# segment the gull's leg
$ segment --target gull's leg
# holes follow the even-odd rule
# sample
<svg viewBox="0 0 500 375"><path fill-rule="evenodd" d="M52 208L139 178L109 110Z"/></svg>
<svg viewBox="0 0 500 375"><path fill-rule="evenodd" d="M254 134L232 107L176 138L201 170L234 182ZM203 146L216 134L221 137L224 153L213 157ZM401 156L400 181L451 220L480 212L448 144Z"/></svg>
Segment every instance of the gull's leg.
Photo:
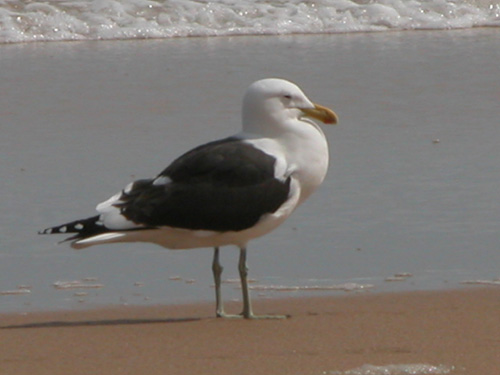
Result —
<svg viewBox="0 0 500 375"><path fill-rule="evenodd" d="M215 284L216 304L216 316L221 317L225 316L222 298L221 295L221 276L223 269L219 261L219 247L214 247L214 251L212 267L213 275Z"/></svg>
<svg viewBox="0 0 500 375"><path fill-rule="evenodd" d="M247 275L248 277L248 269L246 261L246 248L241 246L240 251L240 255L239 262L238 266L241 284L242 289L243 307L242 316L247 319L253 318L253 314L251 305L251 301L249 293Z"/></svg>
<svg viewBox="0 0 500 375"><path fill-rule="evenodd" d="M286 316L271 316L269 315L257 316L253 314L252 310L248 284L248 268L246 262L246 248L240 248L240 255L238 267L240 276L242 290L243 304L243 309L242 313L238 315L228 314L224 312L223 302L221 292L221 277L223 269L219 259L220 251L219 247L214 247L214 252L212 266L213 275L215 284L216 304L216 316L224 318L234 318L257 319L277 319L286 318Z"/></svg>
<svg viewBox="0 0 500 375"><path fill-rule="evenodd" d="M214 247L214 253L213 257L212 268L215 286L216 302L216 318L241 318L241 315L230 314L226 314L224 310L223 301L221 291L221 277L223 270L223 268L219 260L219 247Z"/></svg>
<svg viewBox="0 0 500 375"><path fill-rule="evenodd" d="M248 280L248 269L246 259L246 248L241 246L240 251L239 266L238 266L240 277L242 290L243 306L243 310L241 316L246 319L280 319L287 318L287 316L273 315L254 315L252 311L251 301L249 293Z"/></svg>

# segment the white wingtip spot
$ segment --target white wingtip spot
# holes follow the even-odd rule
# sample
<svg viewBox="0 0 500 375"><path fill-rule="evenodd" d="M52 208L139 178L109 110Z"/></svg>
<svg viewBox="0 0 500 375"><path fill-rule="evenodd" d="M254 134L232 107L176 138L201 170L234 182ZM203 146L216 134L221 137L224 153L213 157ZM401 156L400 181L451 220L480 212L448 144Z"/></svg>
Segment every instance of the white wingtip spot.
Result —
<svg viewBox="0 0 500 375"><path fill-rule="evenodd" d="M61 233L65 233L67 230L67 228L68 227L64 226L60 228L59 231Z"/></svg>
<svg viewBox="0 0 500 375"><path fill-rule="evenodd" d="M77 224L73 227L77 230L82 230L84 227L84 225L80 223Z"/></svg>

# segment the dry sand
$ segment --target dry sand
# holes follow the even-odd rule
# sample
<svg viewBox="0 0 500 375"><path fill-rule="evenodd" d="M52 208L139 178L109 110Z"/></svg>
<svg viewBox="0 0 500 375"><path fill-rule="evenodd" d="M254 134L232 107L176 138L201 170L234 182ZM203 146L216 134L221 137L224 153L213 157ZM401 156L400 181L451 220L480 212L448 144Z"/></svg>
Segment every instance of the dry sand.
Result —
<svg viewBox="0 0 500 375"><path fill-rule="evenodd" d="M475 288L450 291L379 294L362 294L339 297L258 300L254 303L256 312L290 314L291 318L284 320L253 321L214 319L212 304L148 307L115 307L97 310L1 315L0 375L71 374L206 374L229 375L262 374L319 375L356 368L366 364L381 365L422 363L455 367L451 374L496 375L500 374L500 288Z"/></svg>

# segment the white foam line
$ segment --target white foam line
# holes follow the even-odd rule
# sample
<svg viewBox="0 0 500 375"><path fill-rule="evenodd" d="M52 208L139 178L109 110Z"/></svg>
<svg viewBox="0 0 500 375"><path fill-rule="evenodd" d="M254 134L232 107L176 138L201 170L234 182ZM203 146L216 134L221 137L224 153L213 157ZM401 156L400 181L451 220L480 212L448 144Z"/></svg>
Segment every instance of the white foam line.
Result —
<svg viewBox="0 0 500 375"><path fill-rule="evenodd" d="M74 281L58 281L54 283L53 282L53 287L60 290L75 289L91 289L102 288L105 286L102 284L88 284L84 282L76 280Z"/></svg>
<svg viewBox="0 0 500 375"><path fill-rule="evenodd" d="M222 283L227 284L238 284L240 283L240 279L236 278L232 278L234 279L226 279L222 281ZM248 279L247 282L250 283L254 283L258 281L255 279Z"/></svg>
<svg viewBox="0 0 500 375"><path fill-rule="evenodd" d="M156 1L134 0L67 1L55 0L41 0L19 1L0 1L0 22L3 27L0 36L0 43L14 42L79 40L166 38L194 36L263 35L277 35L303 33L336 33L368 31L432 29L456 29L483 26L499 27L500 8L496 1L464 1L426 0L404 1L370 0L359 1L335 0L310 2L304 1L278 1L266 0L255 2L244 0L194 1L182 0ZM160 178L155 184L161 185L166 182Z"/></svg>
<svg viewBox="0 0 500 375"><path fill-rule="evenodd" d="M500 286L500 280L496 279L494 280L466 280L461 282L461 284L472 285L481 285L496 286Z"/></svg>
<svg viewBox="0 0 500 375"><path fill-rule="evenodd" d="M319 285L309 286L294 286L272 285L255 285L248 287L252 290L263 291L278 291L282 292L293 291L326 291L330 290L339 291L353 291L369 289L374 287L374 285L370 284L345 283L347 284L328 285L324 286Z"/></svg>
<svg viewBox="0 0 500 375"><path fill-rule="evenodd" d="M31 292L31 290L22 288L19 288L21 289L0 291L0 295L23 295L30 294Z"/></svg>
<svg viewBox="0 0 500 375"><path fill-rule="evenodd" d="M367 364L357 368L345 371L339 371L325 372L324 375L443 375L452 374L456 367L452 366L439 365L419 364L392 364L384 366L376 366Z"/></svg>

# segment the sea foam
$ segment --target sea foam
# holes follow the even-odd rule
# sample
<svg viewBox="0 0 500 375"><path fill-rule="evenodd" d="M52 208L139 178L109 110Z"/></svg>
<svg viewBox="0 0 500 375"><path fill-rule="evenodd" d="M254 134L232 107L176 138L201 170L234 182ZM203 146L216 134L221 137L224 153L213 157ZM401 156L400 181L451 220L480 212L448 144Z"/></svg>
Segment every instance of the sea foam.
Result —
<svg viewBox="0 0 500 375"><path fill-rule="evenodd" d="M354 369L341 372L337 371L331 372L325 372L326 375L449 375L455 374L455 367L451 366L439 365L435 366L426 364L393 364L384 366L365 365Z"/></svg>
<svg viewBox="0 0 500 375"><path fill-rule="evenodd" d="M142 0L82 0L78 1L50 0L44 1L0 0L0 43L19 42L79 40L98 40L241 35L280 35L298 33L312 34L381 31L390 30L449 29L489 26L500 27L500 5L494 0L320 0L315 1L229 0L216 1L190 0L168 0L164 1Z"/></svg>

